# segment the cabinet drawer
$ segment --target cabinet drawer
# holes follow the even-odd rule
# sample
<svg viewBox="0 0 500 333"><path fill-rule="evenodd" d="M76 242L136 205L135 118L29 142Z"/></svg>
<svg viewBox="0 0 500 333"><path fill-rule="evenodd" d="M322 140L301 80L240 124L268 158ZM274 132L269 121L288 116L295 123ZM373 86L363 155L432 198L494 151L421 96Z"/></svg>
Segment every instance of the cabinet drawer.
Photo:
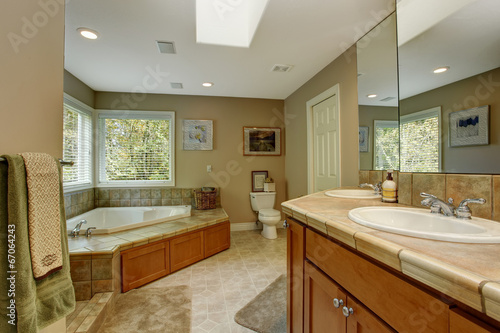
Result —
<svg viewBox="0 0 500 333"><path fill-rule="evenodd" d="M159 242L145 245L137 248L124 251L121 253L122 267L122 292L125 292L143 285L147 283L169 274L169 241L161 241Z"/></svg>
<svg viewBox="0 0 500 333"><path fill-rule="evenodd" d="M191 264L204 259L203 235L203 231L196 231L198 232L191 233L171 239L170 242L171 264L171 272L174 272Z"/></svg>
<svg viewBox="0 0 500 333"><path fill-rule="evenodd" d="M449 306L440 300L382 268L329 240L319 234L308 229L306 233L306 257L383 320L399 332L448 332Z"/></svg>

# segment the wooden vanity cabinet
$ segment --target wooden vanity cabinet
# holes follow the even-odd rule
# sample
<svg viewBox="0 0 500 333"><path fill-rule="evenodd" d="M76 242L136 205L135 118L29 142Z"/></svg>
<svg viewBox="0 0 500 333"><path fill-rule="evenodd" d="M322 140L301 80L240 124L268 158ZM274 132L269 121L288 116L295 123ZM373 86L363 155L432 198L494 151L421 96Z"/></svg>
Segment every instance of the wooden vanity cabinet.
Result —
<svg viewBox="0 0 500 333"><path fill-rule="evenodd" d="M287 316L287 333L299 333L303 332L303 324L304 306L303 302L304 280L305 243L305 232L306 228L301 224L290 219L286 223L288 224L287 229Z"/></svg>
<svg viewBox="0 0 500 333"><path fill-rule="evenodd" d="M450 312L450 333L488 333L486 332L495 333L500 333L500 330L496 329L465 312L459 309L452 309Z"/></svg>
<svg viewBox="0 0 500 333"><path fill-rule="evenodd" d="M304 333L311 333L334 332L345 333L343 332L354 333L368 332L375 333L391 333L395 331L375 315L332 280L323 273L308 262L306 261L304 275Z"/></svg>

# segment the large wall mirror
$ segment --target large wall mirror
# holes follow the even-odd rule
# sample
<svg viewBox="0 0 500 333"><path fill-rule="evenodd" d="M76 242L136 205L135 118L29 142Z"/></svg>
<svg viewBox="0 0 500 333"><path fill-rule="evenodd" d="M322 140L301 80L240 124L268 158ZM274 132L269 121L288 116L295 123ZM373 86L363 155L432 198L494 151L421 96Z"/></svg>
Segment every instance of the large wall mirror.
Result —
<svg viewBox="0 0 500 333"><path fill-rule="evenodd" d="M398 120L398 93L396 19L395 14L393 13L357 42L358 98L359 122L360 129L359 134L360 142L359 151L360 170L367 170L398 169L399 159L398 151L399 147Z"/></svg>
<svg viewBox="0 0 500 333"><path fill-rule="evenodd" d="M496 174L500 172L500 0L439 0L400 0L397 6L397 17L401 138L400 170L407 172L486 173ZM442 73L433 73L437 68L444 68Z"/></svg>

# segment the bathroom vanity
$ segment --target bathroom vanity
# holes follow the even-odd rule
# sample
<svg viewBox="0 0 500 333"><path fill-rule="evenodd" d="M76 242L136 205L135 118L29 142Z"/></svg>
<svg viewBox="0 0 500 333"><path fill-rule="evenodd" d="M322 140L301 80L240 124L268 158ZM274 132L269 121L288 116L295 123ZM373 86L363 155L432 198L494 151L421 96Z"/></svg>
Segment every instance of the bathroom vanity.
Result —
<svg viewBox="0 0 500 333"><path fill-rule="evenodd" d="M405 206L396 204L385 204L377 200L362 200L330 197L320 192L282 203L283 210L286 215L288 246L287 256L288 282L288 332L500 332L500 263L498 259L500 244L464 244L422 239L383 232L360 225L346 217L351 209L367 206Z"/></svg>

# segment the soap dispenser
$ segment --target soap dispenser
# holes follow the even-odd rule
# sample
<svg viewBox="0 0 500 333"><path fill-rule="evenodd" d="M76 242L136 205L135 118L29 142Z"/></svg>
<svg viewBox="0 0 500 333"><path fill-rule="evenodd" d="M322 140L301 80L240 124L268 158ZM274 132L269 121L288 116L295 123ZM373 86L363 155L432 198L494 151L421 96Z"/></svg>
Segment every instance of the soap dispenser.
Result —
<svg viewBox="0 0 500 333"><path fill-rule="evenodd" d="M397 202L397 186L395 182L393 180L393 171L394 170L391 169L387 170L387 175L386 179L382 184L382 201L385 202Z"/></svg>

